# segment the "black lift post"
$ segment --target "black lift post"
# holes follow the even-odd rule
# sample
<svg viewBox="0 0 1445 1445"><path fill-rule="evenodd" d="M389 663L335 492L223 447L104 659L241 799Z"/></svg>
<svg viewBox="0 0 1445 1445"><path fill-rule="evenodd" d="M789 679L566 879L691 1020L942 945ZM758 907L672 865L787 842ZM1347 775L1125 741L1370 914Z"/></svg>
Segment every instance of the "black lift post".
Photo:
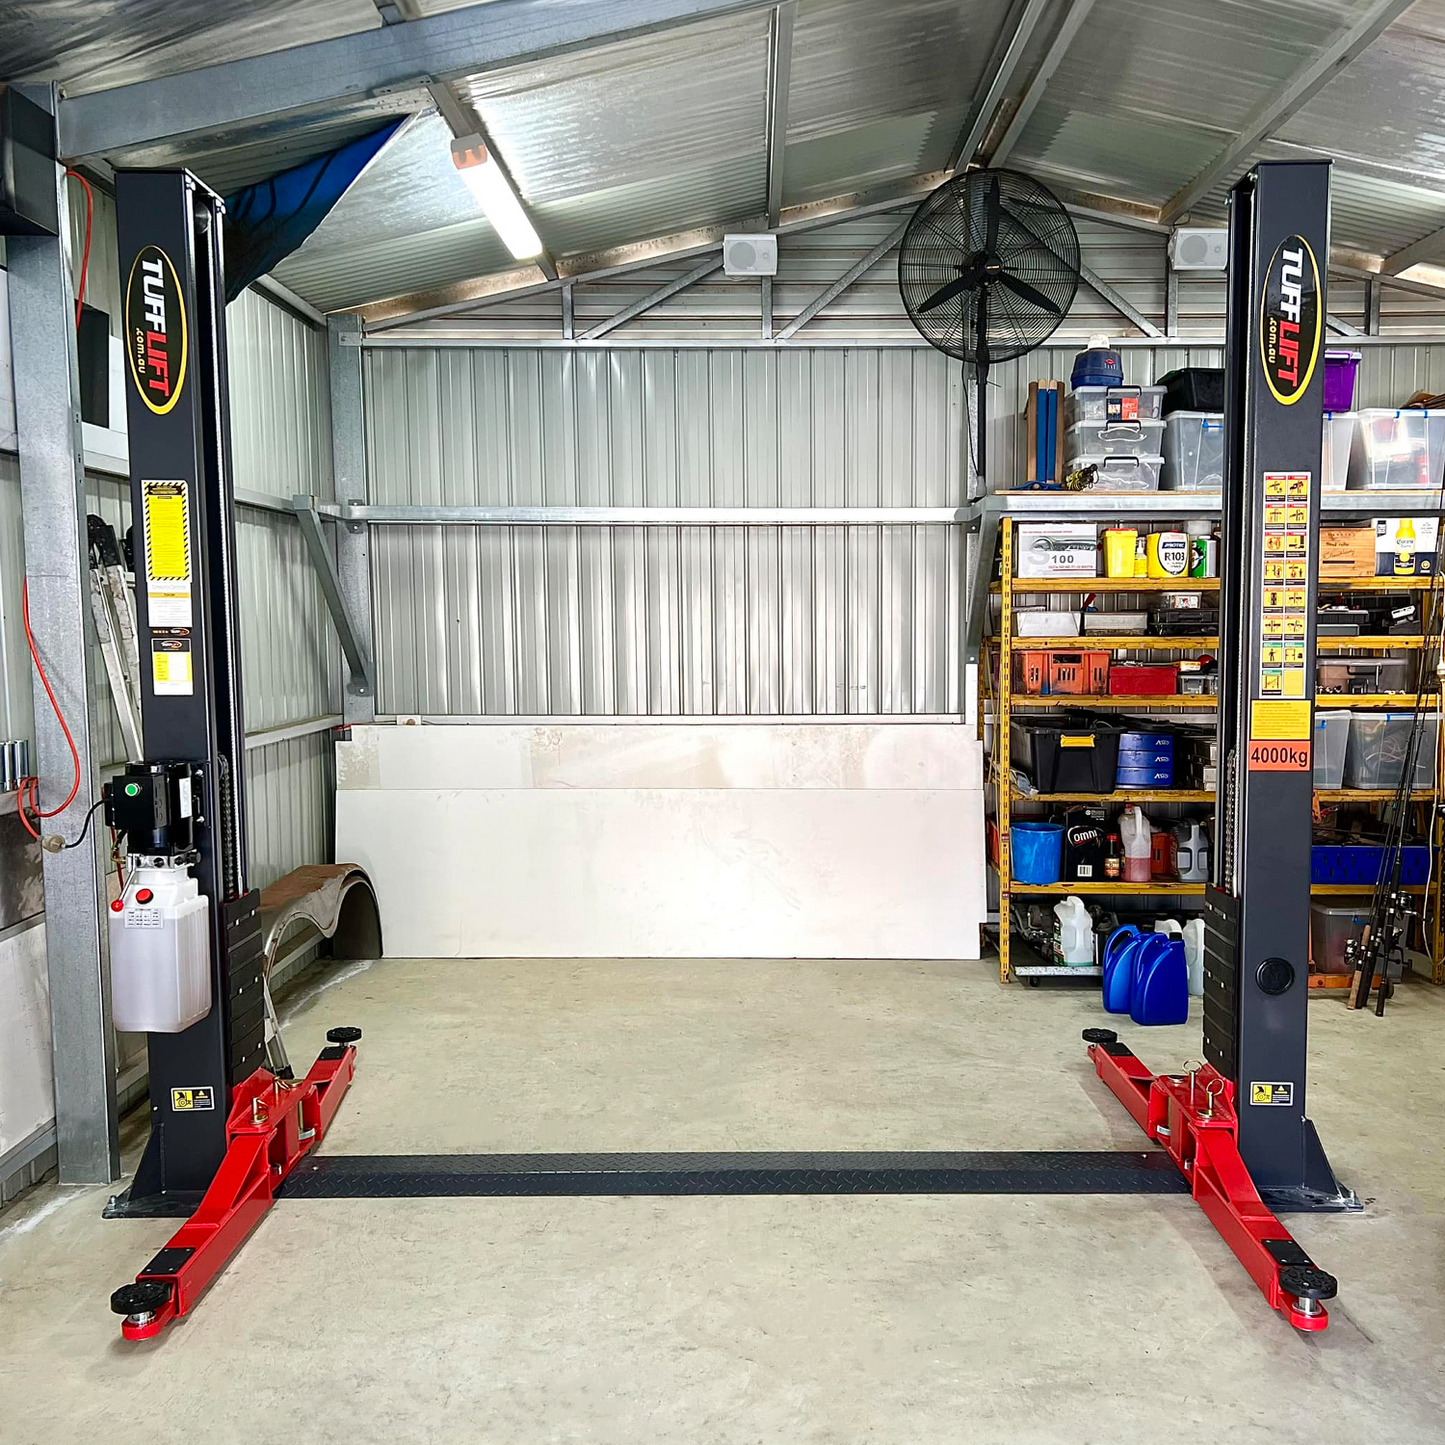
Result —
<svg viewBox="0 0 1445 1445"><path fill-rule="evenodd" d="M1347 1208L1355 1199L1338 1185L1307 1112L1306 1081L1316 583L1320 509L1326 274L1329 252L1329 161L1261 162L1231 190L1221 602L1218 794L1213 879L1206 893L1205 1059L1235 1086L1239 1151L1264 1201L1274 1209Z"/></svg>

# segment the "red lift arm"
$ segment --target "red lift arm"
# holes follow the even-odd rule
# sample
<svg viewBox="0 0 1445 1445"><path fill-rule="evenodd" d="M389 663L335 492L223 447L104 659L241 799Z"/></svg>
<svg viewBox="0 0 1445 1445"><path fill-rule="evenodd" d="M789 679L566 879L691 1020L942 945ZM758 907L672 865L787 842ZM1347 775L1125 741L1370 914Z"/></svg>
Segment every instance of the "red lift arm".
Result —
<svg viewBox="0 0 1445 1445"><path fill-rule="evenodd" d="M1274 1308L1299 1330L1320 1331L1328 1326L1328 1314L1322 1302L1336 1295L1337 1280L1317 1267L1261 1199L1240 1155L1233 1085L1207 1063L1185 1075L1154 1076L1110 1029L1087 1029L1083 1033L1097 1072L1151 1140L1159 1142L1190 1183L1192 1195Z"/></svg>
<svg viewBox="0 0 1445 1445"><path fill-rule="evenodd" d="M111 1297L112 1311L124 1316L121 1333L130 1340L153 1338L174 1319L189 1312L199 1296L230 1260L272 1205L276 1190L301 1159L321 1142L353 1078L359 1028L338 1028L328 1031L328 1043L304 1080L296 1083L260 1068L234 1089L227 1124L227 1151L199 1206L131 1284L116 1290Z"/></svg>

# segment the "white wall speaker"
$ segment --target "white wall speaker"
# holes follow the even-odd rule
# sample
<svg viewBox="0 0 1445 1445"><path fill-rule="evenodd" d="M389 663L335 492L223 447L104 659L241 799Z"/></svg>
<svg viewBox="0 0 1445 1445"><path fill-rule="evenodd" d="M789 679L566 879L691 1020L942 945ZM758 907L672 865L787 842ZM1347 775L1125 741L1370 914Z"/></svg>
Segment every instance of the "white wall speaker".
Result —
<svg viewBox="0 0 1445 1445"><path fill-rule="evenodd" d="M723 242L724 271L727 275L742 276L774 276L777 270L777 237L769 233L735 233L725 235Z"/></svg>
<svg viewBox="0 0 1445 1445"><path fill-rule="evenodd" d="M1224 272L1228 267L1228 231L1222 228L1176 227L1171 234L1169 245L1169 258L1175 270Z"/></svg>

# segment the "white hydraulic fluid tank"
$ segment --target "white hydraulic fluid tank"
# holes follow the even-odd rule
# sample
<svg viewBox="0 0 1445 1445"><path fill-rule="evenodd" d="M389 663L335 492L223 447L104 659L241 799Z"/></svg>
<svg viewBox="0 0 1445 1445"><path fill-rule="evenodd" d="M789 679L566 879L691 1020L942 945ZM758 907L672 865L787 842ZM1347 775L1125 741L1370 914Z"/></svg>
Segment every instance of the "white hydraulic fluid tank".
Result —
<svg viewBox="0 0 1445 1445"><path fill-rule="evenodd" d="M111 904L109 935L113 1026L123 1032L179 1033L206 1016L212 1005L209 905L187 867L172 865L136 867L121 897Z"/></svg>

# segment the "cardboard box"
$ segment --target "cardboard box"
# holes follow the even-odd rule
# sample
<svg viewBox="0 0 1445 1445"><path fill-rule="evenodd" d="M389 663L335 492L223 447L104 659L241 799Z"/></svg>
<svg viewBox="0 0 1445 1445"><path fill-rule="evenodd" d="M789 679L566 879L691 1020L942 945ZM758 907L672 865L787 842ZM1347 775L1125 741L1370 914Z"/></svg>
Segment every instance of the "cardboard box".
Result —
<svg viewBox="0 0 1445 1445"><path fill-rule="evenodd" d="M1438 568L1438 517L1412 517L1408 518L1376 518L1374 526L1375 576L1433 576Z"/></svg>
<svg viewBox="0 0 1445 1445"><path fill-rule="evenodd" d="M1319 574L1320 579L1367 577L1374 577L1376 564L1375 553L1376 542L1375 529L1369 526L1358 527L1322 526L1320 530L1320 551Z"/></svg>
<svg viewBox="0 0 1445 1445"><path fill-rule="evenodd" d="M1016 572L1019 578L1070 577L1095 577L1098 573L1097 524L1088 522L1054 522L1050 523L1023 523L1018 526Z"/></svg>

